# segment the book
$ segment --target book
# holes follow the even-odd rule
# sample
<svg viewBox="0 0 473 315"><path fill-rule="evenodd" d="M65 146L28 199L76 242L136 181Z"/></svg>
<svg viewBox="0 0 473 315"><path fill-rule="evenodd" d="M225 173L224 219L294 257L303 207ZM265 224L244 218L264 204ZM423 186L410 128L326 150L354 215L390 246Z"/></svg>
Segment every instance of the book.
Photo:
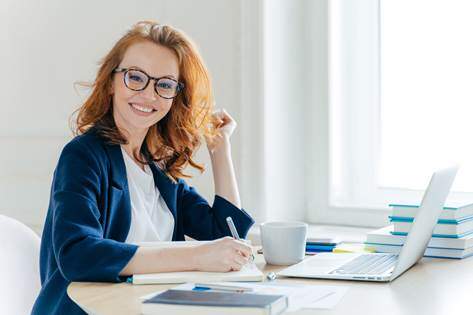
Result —
<svg viewBox="0 0 473 315"><path fill-rule="evenodd" d="M473 246L465 249L438 248L428 247L427 248L424 254L424 257L449 258L461 259L473 255ZM376 252L387 253L399 254L401 250L402 246L400 245L375 244L368 243L368 245L374 248Z"/></svg>
<svg viewBox="0 0 473 315"><path fill-rule="evenodd" d="M437 224L460 224L469 221L473 220L473 216L463 217L465 218L455 219L438 219ZM413 222L415 218L408 217L388 216L389 220L392 222Z"/></svg>
<svg viewBox="0 0 473 315"><path fill-rule="evenodd" d="M433 236L440 237L444 237L457 238L465 236L469 234L473 233L473 217L469 217L469 218L453 222L440 220L438 222L434 227ZM393 234L398 235L403 235L409 232L412 225L413 219L407 219L393 218L391 217L390 219L393 224Z"/></svg>
<svg viewBox="0 0 473 315"><path fill-rule="evenodd" d="M340 239L338 238L322 238L308 237L306 240L306 245L315 245L330 246L334 246L340 243Z"/></svg>
<svg viewBox="0 0 473 315"><path fill-rule="evenodd" d="M147 300L142 303L142 314L147 315L159 315L163 314L172 315L188 314L197 315L203 314L210 315L232 314L267 315L275 315L283 313L288 308L288 298L283 295L273 295L244 293L205 291L183 290L176 290L170 289Z"/></svg>
<svg viewBox="0 0 473 315"><path fill-rule="evenodd" d="M335 245L318 245L306 244L306 252L331 252L335 247Z"/></svg>
<svg viewBox="0 0 473 315"><path fill-rule="evenodd" d="M393 232L393 227L394 226L391 225L372 231L367 234L366 243L373 244L398 245L403 245L405 241L406 237L405 235L394 235L390 232ZM473 247L473 233L460 238L452 238L432 237L428 244L428 247L444 248L455 249L464 249L468 248Z"/></svg>
<svg viewBox="0 0 473 315"><path fill-rule="evenodd" d="M375 252L374 248L371 247L364 244L354 243L341 243L340 245L336 246L333 250L334 253L371 253Z"/></svg>
<svg viewBox="0 0 473 315"><path fill-rule="evenodd" d="M219 282L224 281L233 282L238 281L259 282L264 281L264 275L253 262L244 265L240 271L220 272L207 272L195 271L173 272L168 272L148 274L141 274L133 275L129 282L139 285L144 284L175 284L189 282Z"/></svg>
<svg viewBox="0 0 473 315"><path fill-rule="evenodd" d="M466 217L473 216L473 204L457 204L451 203L446 205L441 212L439 219L448 220L458 220ZM414 218L419 208L419 205L399 204L391 204L388 206L392 207L392 216L401 217Z"/></svg>

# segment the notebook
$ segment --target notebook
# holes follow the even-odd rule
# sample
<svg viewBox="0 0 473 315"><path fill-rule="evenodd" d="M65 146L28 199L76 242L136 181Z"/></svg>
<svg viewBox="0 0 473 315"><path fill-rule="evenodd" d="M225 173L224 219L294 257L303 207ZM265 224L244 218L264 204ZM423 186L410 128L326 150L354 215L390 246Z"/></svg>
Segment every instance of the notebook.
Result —
<svg viewBox="0 0 473 315"><path fill-rule="evenodd" d="M247 263L240 271L222 272L204 272L198 271L172 272L168 272L149 274L145 274L133 275L131 283L136 284L175 284L189 282L221 282L225 281L232 282L238 281L255 282L259 282L264 280L264 275L257 267L254 263Z"/></svg>
<svg viewBox="0 0 473 315"><path fill-rule="evenodd" d="M274 315L281 314L288 306L288 300L286 296L282 295L267 295L246 293L224 292L216 292L185 290L174 290L170 289L151 298L142 303L142 314L148 315L169 314L169 315L190 314L196 315L203 314L209 315L234 314L249 314Z"/></svg>
<svg viewBox="0 0 473 315"><path fill-rule="evenodd" d="M253 262L251 262L244 266L240 271L222 272L182 271L184 272L168 272L148 274L138 274L131 277L128 282L138 285L141 284L175 284L189 282L221 282L225 281L230 282L240 281L255 282L259 282L264 280L264 275ZM176 247L197 246L206 242L192 241L181 241L178 242L141 243L140 246L150 246L163 248Z"/></svg>

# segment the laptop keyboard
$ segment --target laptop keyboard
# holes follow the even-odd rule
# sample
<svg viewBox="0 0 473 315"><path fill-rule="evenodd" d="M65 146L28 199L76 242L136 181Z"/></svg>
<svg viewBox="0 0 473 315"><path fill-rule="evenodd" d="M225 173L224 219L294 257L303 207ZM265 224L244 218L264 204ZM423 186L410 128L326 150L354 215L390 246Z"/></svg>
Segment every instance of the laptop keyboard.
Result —
<svg viewBox="0 0 473 315"><path fill-rule="evenodd" d="M329 273L334 274L369 274L367 275L383 274L391 269L393 269L399 255L391 254L381 254L373 255L367 254L365 255L361 255Z"/></svg>

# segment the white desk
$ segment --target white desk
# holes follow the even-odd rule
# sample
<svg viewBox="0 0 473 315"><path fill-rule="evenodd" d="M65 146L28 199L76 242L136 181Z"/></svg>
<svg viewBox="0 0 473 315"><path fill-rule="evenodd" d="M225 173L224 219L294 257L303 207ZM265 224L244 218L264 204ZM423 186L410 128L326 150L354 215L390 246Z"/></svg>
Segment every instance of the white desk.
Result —
<svg viewBox="0 0 473 315"><path fill-rule="evenodd" d="M424 259L392 283L378 283L300 279L279 279L275 281L291 283L324 284L350 286L349 291L337 306L331 310L302 310L296 314L395 315L425 314L430 315L452 315L473 314L473 257L462 260L430 259ZM176 285L133 285L125 283L116 284L106 283L71 283L68 288L68 295L87 312L98 315L140 314L140 304L139 297L152 292L169 288ZM258 267L265 272L280 270L280 267L266 265L262 255L257 255L256 260Z"/></svg>

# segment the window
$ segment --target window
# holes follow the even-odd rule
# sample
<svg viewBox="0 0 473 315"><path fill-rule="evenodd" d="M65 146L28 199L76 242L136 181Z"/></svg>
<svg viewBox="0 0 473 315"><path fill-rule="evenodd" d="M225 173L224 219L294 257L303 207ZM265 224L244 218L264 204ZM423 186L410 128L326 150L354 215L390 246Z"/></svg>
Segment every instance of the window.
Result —
<svg viewBox="0 0 473 315"><path fill-rule="evenodd" d="M379 186L420 189L425 185L425 174L429 174L436 166L455 161L460 162L462 167L453 189L463 191L473 191L473 185L469 179L473 162L473 146L469 144L473 136L471 121L473 114L473 43L470 39L473 26L473 2L464 0L400 0L396 1L382 1L380 6L381 22L381 151Z"/></svg>
<svg viewBox="0 0 473 315"><path fill-rule="evenodd" d="M386 1L380 0L356 1L330 0L330 200L331 210L364 209L384 210L385 216L389 202L418 202L433 170L451 162L461 162L461 169L453 189L457 192L450 194L449 201L473 201L473 181L473 147L470 140L473 136L470 125L473 114L473 80L473 44L469 39L469 33L473 26L473 2L458 0L410 0Z"/></svg>

